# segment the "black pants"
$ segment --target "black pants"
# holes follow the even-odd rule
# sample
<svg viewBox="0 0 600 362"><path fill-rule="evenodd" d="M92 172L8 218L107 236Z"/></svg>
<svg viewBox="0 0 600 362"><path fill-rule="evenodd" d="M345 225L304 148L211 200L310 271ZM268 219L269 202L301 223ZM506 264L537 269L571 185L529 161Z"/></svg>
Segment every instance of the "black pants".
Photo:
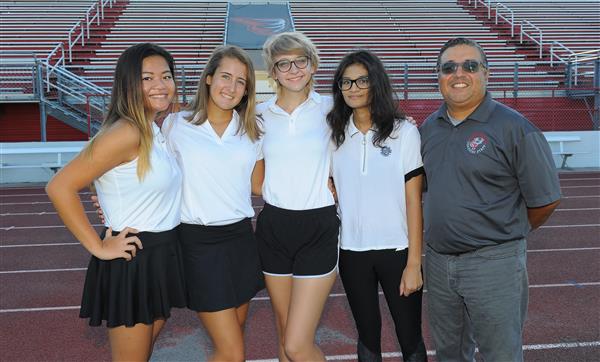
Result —
<svg viewBox="0 0 600 362"><path fill-rule="evenodd" d="M402 352L405 361L410 358L419 350L419 355L425 352L422 335L421 324L421 312L422 290L416 291L407 297L399 295L399 288L402 274L407 262L408 248L397 252L393 249L362 251L358 252L341 249L340 253L339 266L341 277L358 331L359 337L359 358L362 343L373 355L381 356L381 315L379 306L378 283L382 288L394 323L397 336Z"/></svg>

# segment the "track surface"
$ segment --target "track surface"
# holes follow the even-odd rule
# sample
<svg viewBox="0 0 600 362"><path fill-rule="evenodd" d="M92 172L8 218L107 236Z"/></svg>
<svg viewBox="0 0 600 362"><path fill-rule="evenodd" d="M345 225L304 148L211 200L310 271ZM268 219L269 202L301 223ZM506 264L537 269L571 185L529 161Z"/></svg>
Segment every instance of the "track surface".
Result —
<svg viewBox="0 0 600 362"><path fill-rule="evenodd" d="M105 328L91 328L77 316L85 270L89 255L62 225L41 186L0 188L0 361L110 361L110 352ZM544 226L528 236L528 267L530 282L530 300L528 318L524 335L526 361L600 361L600 172L569 172L560 174L563 199L558 209ZM152 361L205 361L211 350L211 342L193 312L176 308L156 344ZM318 343L330 360L356 361L355 348L357 336L341 282L337 281L331 293L317 335ZM267 294L263 291L251 302L246 331L248 361L274 360L276 356L276 338L274 322ZM398 343L382 296L382 310L384 314L382 350L386 361L401 361ZM433 348L424 313L424 333L431 360L435 360ZM98 223L87 194L82 193L92 223ZM260 202L255 199L258 211Z"/></svg>

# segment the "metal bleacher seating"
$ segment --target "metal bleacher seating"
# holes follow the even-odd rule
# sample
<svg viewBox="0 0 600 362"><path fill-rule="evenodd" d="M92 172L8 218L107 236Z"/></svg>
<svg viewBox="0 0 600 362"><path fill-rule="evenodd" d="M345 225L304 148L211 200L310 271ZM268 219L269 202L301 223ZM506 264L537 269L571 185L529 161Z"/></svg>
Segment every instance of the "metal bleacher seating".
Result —
<svg viewBox="0 0 600 362"><path fill-rule="evenodd" d="M554 0L544 1L536 0L524 1L508 0L498 1L488 1L490 10L485 10L481 8L474 10L470 7L473 13L484 11L490 14L492 10L496 11L495 18L500 14L504 15L504 24L514 29L525 29L530 32L528 42L536 44L539 50L538 55L539 60L549 61L550 71L555 71L559 70L566 74L565 83L568 96L583 99L597 94L597 80L594 84L595 65L600 57L600 3L596 0ZM596 114L596 123L600 122ZM520 42L523 37L519 34Z"/></svg>
<svg viewBox="0 0 600 362"><path fill-rule="evenodd" d="M190 2L168 1L169 11L165 12L165 3L148 1L131 1L114 22L113 26L89 41L93 44L93 51L82 50L81 56L71 65L78 66L82 69L81 75L102 86L108 86L117 59L124 49L133 44L141 42L154 42L163 46L173 54L179 68L194 68L194 72L186 72L186 76L194 78L198 76L199 66L204 64L214 48L223 43L223 37L226 12L226 3L205 1Z"/></svg>
<svg viewBox="0 0 600 362"><path fill-rule="evenodd" d="M0 45L0 56L2 63L0 70L0 100L10 99L23 100L28 100L32 98L32 82L24 83L19 80L24 77L30 76L34 63L35 58L41 59L46 58L59 43L66 40L69 32L85 12L94 2L93 0L55 0L39 1L21 0L19 1L0 1L0 24L1 28Z"/></svg>
<svg viewBox="0 0 600 362"><path fill-rule="evenodd" d="M316 76L318 91L330 92L330 81L339 59L347 52L357 48L370 48L383 59L396 89L405 101L415 100L413 114L426 115L440 98L434 67L439 49L450 37L463 36L477 40L487 52L491 73L489 88L501 98L553 97L552 102L567 110L572 106L564 90L565 79L564 62L555 60L556 65L551 66L547 47L543 47L543 58L538 57L538 47L530 41L519 42L519 33L512 36L484 16L488 12L486 4L496 7L496 1L478 0L479 8L472 7L476 0L384 0L375 2L364 0L336 0L314 1L297 0L289 2L295 29L304 33L314 41L320 51L322 64ZM180 93L184 102L194 93L200 73L213 49L223 43L226 30L227 1L161 0L54 0L40 1L22 0L17 1L0 1L0 23L1 27L0 102L15 101L14 94L29 92L29 102L38 101L32 92L33 58L44 59L61 43L71 42L69 33L90 13L93 4L111 2L103 10L103 17L95 20L83 40L75 42L68 49L69 59L62 50L65 69L81 77L80 98L75 103L80 116L95 113L90 118L92 122L101 120L117 58L131 44L148 41L162 45L174 55L179 71ZM600 48L598 32L600 21L597 0L559 1L524 1L511 0L500 2L513 9L516 18L530 21L541 29L547 42L558 41L573 51ZM66 78L61 73L61 82L46 99L58 99ZM50 67L45 72L47 83L52 83L53 77L47 75L56 71ZM537 104L528 100L515 108ZM91 92L103 101L90 100ZM21 68L7 67L11 63L20 64ZM58 51L50 58L55 61L60 55ZM75 98L62 97L66 102ZM83 24L77 30L83 31Z"/></svg>
<svg viewBox="0 0 600 362"><path fill-rule="evenodd" d="M597 0L579 1L550 0L540 1L526 1L504 0L500 2L513 11L515 20L527 20L539 28L543 32L543 37L547 43L558 41L575 53L600 49L600 4ZM499 1L492 1L493 5ZM564 50L559 50L563 54Z"/></svg>
<svg viewBox="0 0 600 362"><path fill-rule="evenodd" d="M38 57L45 57L56 47L57 43L66 40L68 33L79 20L81 16L95 2L91 0L55 0L37 1L22 0L18 1L0 1L0 23L2 27L2 33L0 44L2 48L0 53L3 58L21 58L30 57L34 54Z"/></svg>
<svg viewBox="0 0 600 362"><path fill-rule="evenodd" d="M373 2L350 0L331 0L329 1L290 1L291 10L296 29L303 32L316 42L323 59L323 66L317 77L324 80L331 76L335 65L345 53L355 48L367 48L379 55L386 64L394 82L400 88L410 88L410 90L435 90L436 80L434 69L438 52L443 43L452 37L461 36L469 37L478 41L486 51L493 70L491 77L490 89L505 90L512 88L515 75L515 63L519 62L519 80L522 86L530 88L545 88L557 86L562 80L562 76L551 74L538 68L538 62L529 61L526 53L495 32L461 6L452 1L431 1L425 2L410 0Z"/></svg>

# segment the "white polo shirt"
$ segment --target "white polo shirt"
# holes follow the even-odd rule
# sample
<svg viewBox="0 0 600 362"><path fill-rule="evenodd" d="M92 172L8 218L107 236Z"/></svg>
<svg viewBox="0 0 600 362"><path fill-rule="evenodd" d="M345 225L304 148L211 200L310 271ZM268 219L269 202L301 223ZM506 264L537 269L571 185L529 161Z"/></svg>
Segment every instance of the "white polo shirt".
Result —
<svg viewBox="0 0 600 362"><path fill-rule="evenodd" d="M255 215L251 202L251 175L256 163L260 158L260 142L253 142L244 134L236 134L240 120L238 114L234 111L233 118L220 138L207 120L201 125L195 125L184 119L192 113L186 111L170 115L163 123L163 131L173 152L183 172L182 203L181 222L189 224L209 225L227 225Z"/></svg>
<svg viewBox="0 0 600 362"><path fill-rule="evenodd" d="M182 176L179 166L167 147L166 142L157 125L153 123L153 142L150 152L150 161L151 167L141 182L137 177L138 156L133 160L115 167L105 173L94 181L99 203L104 213L105 219L105 226L110 227L115 231L121 231L130 226L140 231L159 232L170 230L180 223L181 199L181 182Z"/></svg>
<svg viewBox="0 0 600 362"><path fill-rule="evenodd" d="M403 249L408 247L408 235L405 192L405 180L413 175L422 173L422 161L420 151L420 137L418 129L413 125L405 121L398 124L382 148L373 146L374 131L370 130L364 135L357 129L351 117L347 128L345 142L333 153L332 170L338 196L338 212L342 221L340 247L346 250L361 251L387 249Z"/></svg>
<svg viewBox="0 0 600 362"><path fill-rule="evenodd" d="M267 203L277 207L292 210L302 210L313 209L333 205L334 201L333 197L327 186L330 169L330 157L332 149L330 141L331 132L325 118L332 106L332 99L311 91L307 100L289 114L276 104L276 97L258 105L257 112L263 119L263 127L264 131L262 149L265 161L265 178L262 190L263 198Z"/></svg>

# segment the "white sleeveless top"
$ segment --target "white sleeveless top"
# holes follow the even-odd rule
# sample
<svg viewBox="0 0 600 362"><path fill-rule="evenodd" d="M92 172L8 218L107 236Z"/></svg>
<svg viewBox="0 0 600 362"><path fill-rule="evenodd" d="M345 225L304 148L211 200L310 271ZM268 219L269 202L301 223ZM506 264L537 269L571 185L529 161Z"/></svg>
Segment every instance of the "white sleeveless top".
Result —
<svg viewBox="0 0 600 362"><path fill-rule="evenodd" d="M105 219L105 226L110 227L115 231L121 231L127 227L131 227L141 231L157 232L171 230L180 223L182 174L175 159L168 151L165 140L157 125L152 123L154 137L150 155L150 161L151 167L141 183L137 175L137 157L131 161L113 168L94 181L100 205L104 213Z"/></svg>

